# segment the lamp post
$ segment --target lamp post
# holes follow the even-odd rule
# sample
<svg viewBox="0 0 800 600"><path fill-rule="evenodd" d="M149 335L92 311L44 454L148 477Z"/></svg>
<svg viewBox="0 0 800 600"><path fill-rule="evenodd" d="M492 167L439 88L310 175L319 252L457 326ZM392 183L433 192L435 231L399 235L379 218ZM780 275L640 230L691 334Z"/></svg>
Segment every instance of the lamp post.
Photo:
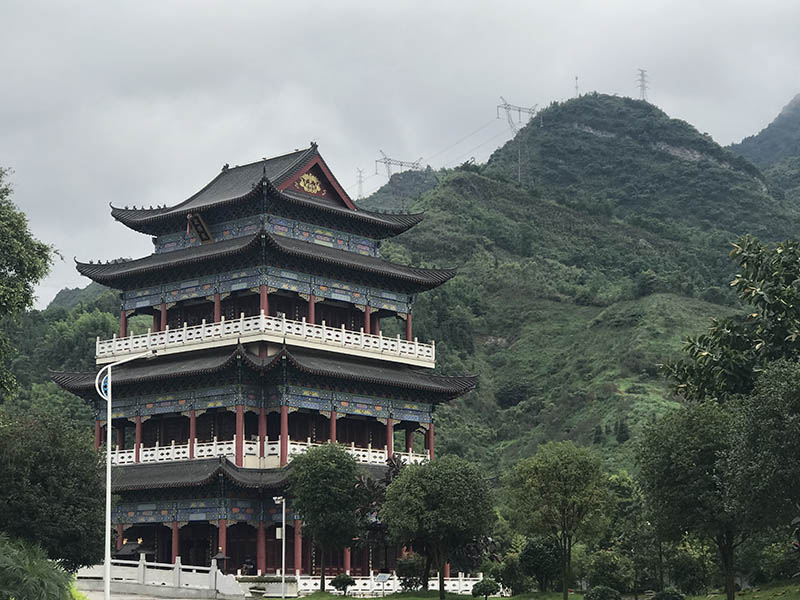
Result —
<svg viewBox="0 0 800 600"><path fill-rule="evenodd" d="M153 358L157 355L155 350L130 356L102 367L95 378L95 388L99 396L106 401L106 411L107 415L106 424L106 475L105 520L105 547L104 570L104 600L110 600L111 596L110 590L111 570L111 455L112 433L111 429L112 395L112 368L128 362L142 358Z"/></svg>
<svg viewBox="0 0 800 600"><path fill-rule="evenodd" d="M285 600L286 594L285 589L286 551L286 500L284 496L273 497L273 501L282 505L281 537L282 558L281 563L281 596L282 600ZM297 565L295 565L295 569L298 569Z"/></svg>

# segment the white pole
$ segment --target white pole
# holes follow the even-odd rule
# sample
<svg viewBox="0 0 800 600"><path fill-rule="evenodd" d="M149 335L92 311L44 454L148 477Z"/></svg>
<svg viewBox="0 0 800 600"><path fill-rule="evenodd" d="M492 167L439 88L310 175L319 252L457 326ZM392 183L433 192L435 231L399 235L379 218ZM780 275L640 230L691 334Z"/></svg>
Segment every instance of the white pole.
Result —
<svg viewBox="0 0 800 600"><path fill-rule="evenodd" d="M108 365L99 371L95 380L95 387L100 397L105 399L107 415L106 424L106 484L105 507L105 542L104 565L104 600L111 600L110 586L111 576L111 453L112 433L111 428L112 412L112 367L141 358L150 357L155 357L155 350L128 357ZM102 389L102 374L104 370L107 374L107 390L105 394Z"/></svg>
<svg viewBox="0 0 800 600"><path fill-rule="evenodd" d="M286 558L286 499L284 495L282 502L282 561L281 574L282 592L281 599L285 600L286 592L285 584ZM299 589L299 581L298 584L298 591ZM296 570L297 566L295 566Z"/></svg>
<svg viewBox="0 0 800 600"><path fill-rule="evenodd" d="M111 459L112 430L111 424L112 398L111 383L112 371L110 364L107 369L108 386L107 391L107 416L106 425L107 429L106 442L106 485L105 508L105 551L104 574L104 596L105 600L111 600L110 586L111 574Z"/></svg>

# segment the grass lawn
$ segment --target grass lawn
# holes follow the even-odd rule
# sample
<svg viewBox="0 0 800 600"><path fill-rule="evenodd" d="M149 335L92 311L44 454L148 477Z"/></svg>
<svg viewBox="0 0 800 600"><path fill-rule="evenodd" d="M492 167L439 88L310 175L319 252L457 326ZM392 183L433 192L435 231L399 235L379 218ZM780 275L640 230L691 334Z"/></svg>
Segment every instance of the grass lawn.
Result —
<svg viewBox="0 0 800 600"><path fill-rule="evenodd" d="M744 600L800 600L800 580L796 581L781 582L753 588L737 593L737 598ZM706 595L687 597L687 600L725 600L725 594L721 591Z"/></svg>

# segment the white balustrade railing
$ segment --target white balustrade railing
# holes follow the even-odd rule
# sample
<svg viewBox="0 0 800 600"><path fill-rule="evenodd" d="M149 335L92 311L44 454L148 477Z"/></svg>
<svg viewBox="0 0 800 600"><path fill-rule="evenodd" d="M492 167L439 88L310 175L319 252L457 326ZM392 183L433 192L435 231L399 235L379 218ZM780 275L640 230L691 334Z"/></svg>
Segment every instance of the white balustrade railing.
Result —
<svg viewBox="0 0 800 600"><path fill-rule="evenodd" d="M345 329L309 323L304 318L299 321L262 314L245 318L243 313L239 319L221 321L188 327L185 323L182 328L153 332L148 330L146 334L128 336L96 341L96 359L103 359L150 350L182 348L190 349L210 342L225 341L233 342L248 335L270 334L282 337L290 344L294 341L316 343L336 352L362 351L369 355L396 360L408 359L417 361L423 365L432 367L435 362L435 343L426 344L401 339L399 335L395 337L385 337L381 334L375 335Z"/></svg>
<svg viewBox="0 0 800 600"><path fill-rule="evenodd" d="M368 464L382 465L386 464L388 454L386 448L373 448L370 443L367 447L358 447L353 443L344 447L359 463ZM310 447L324 445L307 439L306 441L289 441L288 454L289 460L294 455L305 453ZM428 455L395 451L394 454L400 457L403 462L410 463L420 463L428 459Z"/></svg>
<svg viewBox="0 0 800 600"><path fill-rule="evenodd" d="M138 460L142 463L186 460L190 459L189 442L178 444L173 441L170 445L146 447L140 443ZM233 440L218 441L215 436L210 442L194 442L194 458L200 459L224 456L234 460L236 452L236 435ZM387 459L387 448L358 447L351 443L346 449L359 463L379 465L385 464ZM112 450L111 459L113 465L126 465L135 463L135 449ZM304 441L288 441L288 461L294 456L306 452L310 447L323 445L308 439ZM260 440L245 440L243 444L243 456L260 457ZM264 458L280 457L280 442L276 440L264 440ZM428 459L428 455L410 452L394 452L404 463L420 463Z"/></svg>
<svg viewBox="0 0 800 600"><path fill-rule="evenodd" d="M376 597L403 591L398 577L393 572L386 582L379 582L375 580L375 576L354 576L355 584L347 589L348 596L361 597ZM447 593L470 595L475 584L483 579L483 575L479 573L475 576L459 573L457 577L444 578L444 586ZM299 595L308 595L319 591L320 585L320 576L302 575L297 578ZM428 589L433 591L438 590L439 584L438 577L434 577L429 580ZM330 580L334 579L332 575L329 580L326 576L326 589L331 590ZM338 593L334 591L330 593Z"/></svg>
<svg viewBox="0 0 800 600"><path fill-rule="evenodd" d="M235 457L235 435L233 440L225 441L218 441L215 436L210 442L198 442L195 444L194 453L195 458L206 458L222 456Z"/></svg>

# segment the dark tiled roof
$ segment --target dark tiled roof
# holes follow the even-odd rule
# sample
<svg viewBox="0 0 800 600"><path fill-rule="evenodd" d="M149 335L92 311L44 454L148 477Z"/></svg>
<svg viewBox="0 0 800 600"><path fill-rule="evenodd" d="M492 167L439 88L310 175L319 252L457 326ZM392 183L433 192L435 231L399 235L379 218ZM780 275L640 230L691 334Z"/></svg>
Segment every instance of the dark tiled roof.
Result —
<svg viewBox="0 0 800 600"><path fill-rule="evenodd" d="M174 251L154 254L139 259L116 261L105 263L84 263L76 261L76 268L78 272L99 283L111 285L118 280L164 269L202 262L206 260L220 258L245 252L258 245L258 234L236 238Z"/></svg>
<svg viewBox="0 0 800 600"><path fill-rule="evenodd" d="M136 230L151 233L145 225L156 221L175 216L184 216L189 213L240 199L250 194L265 178L276 185L316 154L316 147L312 146L306 149L249 164L226 169L219 173L214 179L198 192L186 200L172 207L153 209L126 209L112 207L112 216L124 224Z"/></svg>
<svg viewBox="0 0 800 600"><path fill-rule="evenodd" d="M287 190L280 193L280 198L291 203L309 207L345 217L362 221L380 227L388 228L393 234L401 233L422 221L424 217L424 213L382 213L359 208L355 211L316 197L292 191Z"/></svg>
<svg viewBox="0 0 800 600"><path fill-rule="evenodd" d="M121 365L112 369L112 384L116 385L173 378L177 375L186 376L206 374L221 371L234 361L237 355L228 348L205 351L197 351L157 357L151 360L142 359ZM61 387L71 392L93 391L97 371L91 372L51 372L51 379Z"/></svg>
<svg viewBox="0 0 800 600"><path fill-rule="evenodd" d="M240 486L250 488L278 488L286 483L288 473L287 469L246 469L238 467L223 457L209 459L138 464L115 467L112 471L112 488L115 492L148 489L185 487L201 485L211 482L221 475Z"/></svg>
<svg viewBox="0 0 800 600"><path fill-rule="evenodd" d="M196 486L210 483L221 475L242 488L279 489L286 486L292 465L277 469L255 469L238 467L224 457L210 459L153 463L144 463L115 467L112 471L112 490L116 492ZM361 465L362 470L368 478L378 480L384 477L387 467L382 465Z"/></svg>
<svg viewBox="0 0 800 600"><path fill-rule="evenodd" d="M378 274L402 280L419 286L423 289L430 289L444 283L456 274L456 269L431 269L417 268L391 263L382 259L291 238L267 234L268 243L277 250L286 254L356 270Z"/></svg>
<svg viewBox="0 0 800 600"><path fill-rule="evenodd" d="M341 206L336 202L290 191L279 192L276 188L301 167L318 154L317 147L313 145L306 149L245 165L225 169L201 190L183 202L171 207L157 208L126 208L112 207L111 214L115 219L134 230L149 234L157 234L154 224L168 220L183 217L187 214L219 206L249 197L265 184L280 198L291 203L334 214L366 223L386 232L378 236L401 233L422 220L422 214L384 214L361 209L355 210Z"/></svg>
<svg viewBox="0 0 800 600"><path fill-rule="evenodd" d="M264 235L268 246L279 253L329 265L333 264L346 269L380 275L411 284L422 290L434 288L453 277L457 271L453 269L426 269L403 266L374 257L272 234L262 231L252 235L170 252L155 254L139 259L106 263L77 263L77 269L80 273L101 284L110 285L123 279L161 270L247 252L258 245L260 236Z"/></svg>
<svg viewBox="0 0 800 600"><path fill-rule="evenodd" d="M296 348L290 349L286 348L271 357L261 358L248 352L241 344L234 350L223 348L159 357L153 360L141 360L122 365L113 370L112 377L113 384L129 384L168 378L218 372L232 364L240 356L249 368L263 373L279 367L284 356L291 367L308 374L346 380L410 389L442 395L446 398L453 398L464 394L473 389L478 381L476 376L453 377L430 374L424 370L378 360L329 355ZM73 373L55 372L50 374L54 382L65 389L75 393L93 390L96 372Z"/></svg>
<svg viewBox="0 0 800 600"><path fill-rule="evenodd" d="M255 367L267 370L273 367L282 356L286 356L291 365L300 371L313 375L377 384L387 385L441 394L450 397L457 397L470 391L477 385L477 376L444 376L431 374L420 369L369 359L343 359L330 355L299 349L284 349L280 354L266 359L258 358L247 352L243 352L243 358Z"/></svg>

